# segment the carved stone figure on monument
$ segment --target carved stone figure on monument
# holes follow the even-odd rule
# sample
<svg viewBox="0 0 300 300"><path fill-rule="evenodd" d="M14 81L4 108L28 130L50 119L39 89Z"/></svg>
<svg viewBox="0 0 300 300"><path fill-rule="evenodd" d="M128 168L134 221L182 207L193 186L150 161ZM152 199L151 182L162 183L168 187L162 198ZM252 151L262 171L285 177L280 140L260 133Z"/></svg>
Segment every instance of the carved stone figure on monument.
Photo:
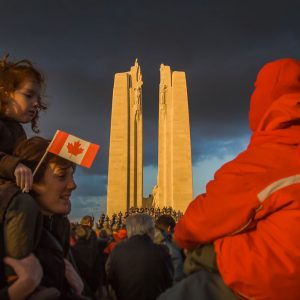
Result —
<svg viewBox="0 0 300 300"><path fill-rule="evenodd" d="M152 194L153 199L152 202L152 207L158 207L159 201L158 185L157 184L153 187Z"/></svg>

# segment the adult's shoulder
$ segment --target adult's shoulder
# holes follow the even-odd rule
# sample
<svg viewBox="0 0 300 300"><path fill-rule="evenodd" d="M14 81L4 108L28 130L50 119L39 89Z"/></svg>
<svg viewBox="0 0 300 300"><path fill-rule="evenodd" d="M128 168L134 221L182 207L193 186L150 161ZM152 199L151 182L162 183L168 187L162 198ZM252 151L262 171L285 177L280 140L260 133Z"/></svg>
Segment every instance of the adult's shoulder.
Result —
<svg viewBox="0 0 300 300"><path fill-rule="evenodd" d="M39 241L42 227L42 216L38 205L32 196L26 193L18 192L11 200L6 210L4 220L4 230L6 253L9 256L17 258L21 258L27 256L36 248Z"/></svg>
<svg viewBox="0 0 300 300"><path fill-rule="evenodd" d="M125 248L131 247L131 243L129 243L129 239L123 239L125 240L121 240L117 242L112 252L112 253L114 252L116 253L120 251L120 252L124 251L124 247Z"/></svg>
<svg viewBox="0 0 300 300"><path fill-rule="evenodd" d="M35 213L39 212L39 207L37 202L31 195L27 193L23 193L20 191L14 196L10 203L9 208L10 211L21 211L25 213L30 213L28 214L33 215Z"/></svg>

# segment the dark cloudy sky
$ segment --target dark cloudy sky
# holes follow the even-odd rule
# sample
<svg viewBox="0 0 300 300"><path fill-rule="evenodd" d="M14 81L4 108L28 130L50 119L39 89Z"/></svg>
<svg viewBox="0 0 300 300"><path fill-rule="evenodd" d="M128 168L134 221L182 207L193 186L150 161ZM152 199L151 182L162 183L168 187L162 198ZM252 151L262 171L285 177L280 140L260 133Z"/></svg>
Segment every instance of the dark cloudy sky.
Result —
<svg viewBox="0 0 300 300"><path fill-rule="evenodd" d="M300 59L300 1L228 0L151 0L1 0L0 32L0 56L9 53L15 59L29 58L46 74L48 111L41 119L41 135L50 138L58 128L101 145L101 152L90 170L78 168L76 176L79 189L74 193L72 219L93 211L96 216L105 208L111 106L113 79L116 72L128 71L137 57L142 68L143 82L144 154L144 195L149 194L156 180L157 166L158 92L160 63L170 65L172 69L186 72L188 88L192 147L194 195L204 191L206 181L210 179L217 168L246 147L250 133L247 122L249 99L257 72L264 63L278 58L289 57Z"/></svg>

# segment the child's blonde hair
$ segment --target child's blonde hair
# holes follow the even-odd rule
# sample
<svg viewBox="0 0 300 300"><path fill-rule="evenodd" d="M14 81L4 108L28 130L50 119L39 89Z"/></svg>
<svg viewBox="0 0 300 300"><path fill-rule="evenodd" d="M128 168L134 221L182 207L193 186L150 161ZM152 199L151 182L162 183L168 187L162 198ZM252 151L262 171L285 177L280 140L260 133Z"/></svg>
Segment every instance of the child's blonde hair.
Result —
<svg viewBox="0 0 300 300"><path fill-rule="evenodd" d="M9 100L9 95L18 89L24 81L26 79L31 78L35 79L40 86L43 94L45 87L45 80L43 75L40 71L35 68L29 60L12 61L8 61L8 54L2 59L0 59L0 114L2 114L6 107ZM48 109L46 105L39 97L37 108L37 112L31 122L31 127L34 132L37 133L39 132L39 127L38 129L37 123L39 116L39 111Z"/></svg>

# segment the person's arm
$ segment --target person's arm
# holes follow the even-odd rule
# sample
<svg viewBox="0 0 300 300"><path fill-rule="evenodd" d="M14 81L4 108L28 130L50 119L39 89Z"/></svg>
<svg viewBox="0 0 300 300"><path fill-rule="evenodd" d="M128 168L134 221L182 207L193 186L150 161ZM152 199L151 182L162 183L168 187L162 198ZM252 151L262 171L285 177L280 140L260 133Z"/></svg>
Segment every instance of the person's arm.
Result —
<svg viewBox="0 0 300 300"><path fill-rule="evenodd" d="M15 174L14 173L17 166L21 161L21 159L15 156L7 154L3 152L0 152L0 177L8 179L12 179L11 180L15 178Z"/></svg>
<svg viewBox="0 0 300 300"><path fill-rule="evenodd" d="M207 184L207 193L200 195L190 203L184 214L178 222L175 228L174 239L181 248L193 249L202 244L210 243L219 238L233 234L244 228L252 220L255 215L255 211L259 208L260 204L254 189L255 182L253 181L254 174L249 175L231 172L217 173L216 178Z"/></svg>
<svg viewBox="0 0 300 300"><path fill-rule="evenodd" d="M32 189L33 181L33 175L31 169L26 166L22 163L18 163L14 171L15 181L16 179L16 184L22 191L27 193Z"/></svg>
<svg viewBox="0 0 300 300"><path fill-rule="evenodd" d="M12 268L13 268L18 278L12 285L8 287L7 291L3 291L8 294L10 300L21 300L26 299L27 296L32 293L39 284L43 275L43 272L40 263L34 255L30 255L23 259L19 260L8 257L4 258L4 262Z"/></svg>
<svg viewBox="0 0 300 300"><path fill-rule="evenodd" d="M16 184L21 190L25 192L29 192L32 188L33 180L32 172L31 169L24 165L21 160L17 157L12 155L9 155L3 152L0 152L0 177L5 178L11 180L15 180Z"/></svg>
<svg viewBox="0 0 300 300"><path fill-rule="evenodd" d="M10 122L0 119L0 177L8 179L14 179L15 175L14 173L17 166L21 161L20 158L13 155L13 150L20 141L26 139L26 135L24 130L22 126L16 122Z"/></svg>
<svg viewBox="0 0 300 300"><path fill-rule="evenodd" d="M30 189L31 191L33 179L32 172L29 168L22 163L21 159L13 154L13 150L20 141L26 139L26 135L24 130L22 126L16 122L9 122L8 121L9 125L4 121L0 119L0 177L15 181L22 191L29 192Z"/></svg>
<svg viewBox="0 0 300 300"><path fill-rule="evenodd" d="M33 252L40 237L42 226L42 216L40 212L39 207L37 203L31 196L27 194L19 193L14 197L9 206L5 215L4 232L5 251L6 255L15 258L19 259L23 258L27 256L32 252Z"/></svg>

